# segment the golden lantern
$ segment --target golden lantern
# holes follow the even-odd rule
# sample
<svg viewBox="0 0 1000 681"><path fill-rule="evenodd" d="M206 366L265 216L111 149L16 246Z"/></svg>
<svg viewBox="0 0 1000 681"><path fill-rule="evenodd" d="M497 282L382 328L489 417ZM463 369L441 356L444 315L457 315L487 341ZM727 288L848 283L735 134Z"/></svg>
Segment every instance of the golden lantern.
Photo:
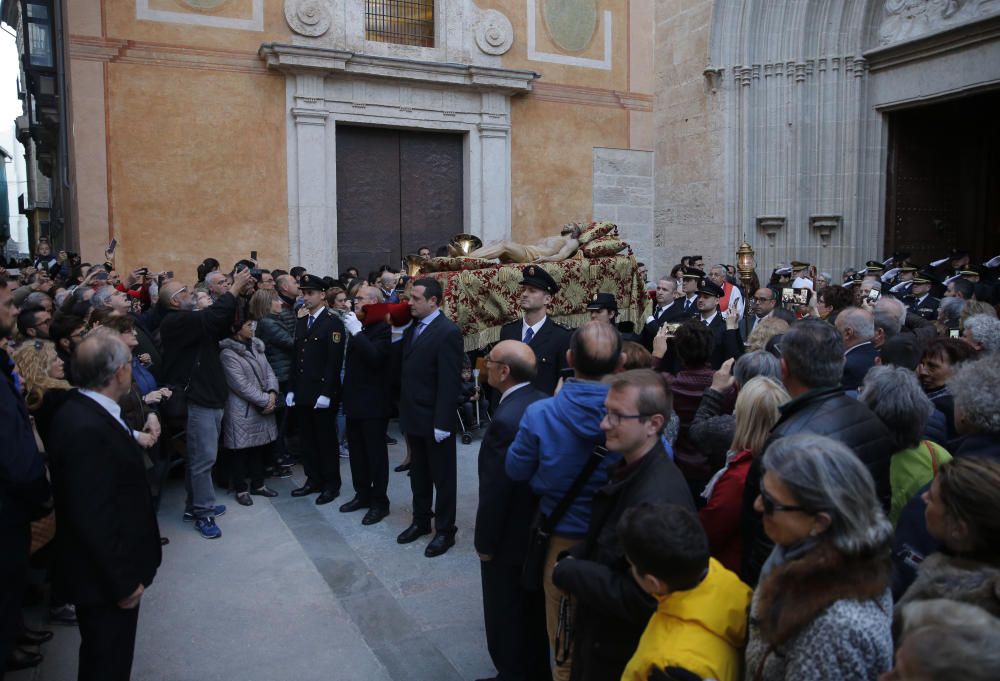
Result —
<svg viewBox="0 0 1000 681"><path fill-rule="evenodd" d="M464 257L483 246L483 242L479 237L469 234L457 234L448 245L449 254L453 257Z"/></svg>
<svg viewBox="0 0 1000 681"><path fill-rule="evenodd" d="M755 273L755 262L754 258L755 252L748 242L743 241L740 245L737 251L737 263L736 267L739 278L748 297L754 295L755 291L749 290L752 286ZM749 310L749 304L746 309Z"/></svg>

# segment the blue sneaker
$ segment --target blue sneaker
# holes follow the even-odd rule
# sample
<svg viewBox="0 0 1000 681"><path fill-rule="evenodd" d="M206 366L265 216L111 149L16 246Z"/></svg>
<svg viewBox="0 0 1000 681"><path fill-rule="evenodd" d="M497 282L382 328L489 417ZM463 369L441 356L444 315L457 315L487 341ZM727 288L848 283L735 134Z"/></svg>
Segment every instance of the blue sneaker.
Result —
<svg viewBox="0 0 1000 681"><path fill-rule="evenodd" d="M224 515L226 511L226 506L221 504L214 507L214 516L218 517ZM185 511L183 515L183 522L192 522L196 519L192 511Z"/></svg>
<svg viewBox="0 0 1000 681"><path fill-rule="evenodd" d="M203 538L210 539L220 538L222 535L221 530L216 524L214 518L208 517L210 518L200 518L194 521L194 528L200 533Z"/></svg>

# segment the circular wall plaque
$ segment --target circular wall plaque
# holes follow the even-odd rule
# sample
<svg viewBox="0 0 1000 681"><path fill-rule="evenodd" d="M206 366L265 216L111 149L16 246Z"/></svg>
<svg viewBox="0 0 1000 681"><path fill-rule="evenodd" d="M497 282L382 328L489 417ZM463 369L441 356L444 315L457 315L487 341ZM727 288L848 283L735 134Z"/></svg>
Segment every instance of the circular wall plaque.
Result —
<svg viewBox="0 0 1000 681"><path fill-rule="evenodd" d="M476 25L475 37L478 46L484 53L492 55L501 55L505 53L511 48L513 41L513 27L508 18L500 12L495 10L487 10L481 14L480 18Z"/></svg>

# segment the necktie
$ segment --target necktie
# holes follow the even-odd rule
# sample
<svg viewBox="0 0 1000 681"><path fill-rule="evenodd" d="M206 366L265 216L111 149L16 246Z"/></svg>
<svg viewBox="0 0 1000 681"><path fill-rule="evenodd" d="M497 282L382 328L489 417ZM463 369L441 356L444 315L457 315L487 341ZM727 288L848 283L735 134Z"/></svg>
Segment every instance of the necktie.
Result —
<svg viewBox="0 0 1000 681"><path fill-rule="evenodd" d="M417 325L417 326L414 333L414 340L416 340L421 334L424 330L426 325L422 323L421 323Z"/></svg>
<svg viewBox="0 0 1000 681"><path fill-rule="evenodd" d="M528 345L532 339L534 335L534 330L529 326L524 335L523 342Z"/></svg>
<svg viewBox="0 0 1000 681"><path fill-rule="evenodd" d="M311 315L308 317L307 326L307 331L311 330L311 328L316 318Z"/></svg>

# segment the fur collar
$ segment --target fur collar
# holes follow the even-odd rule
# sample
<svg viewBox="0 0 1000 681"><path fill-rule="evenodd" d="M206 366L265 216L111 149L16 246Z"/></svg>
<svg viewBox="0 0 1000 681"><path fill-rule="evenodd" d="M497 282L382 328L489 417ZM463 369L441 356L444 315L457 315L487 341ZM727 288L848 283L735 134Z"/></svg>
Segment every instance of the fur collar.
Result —
<svg viewBox="0 0 1000 681"><path fill-rule="evenodd" d="M828 542L823 542L799 559L787 562L775 568L761 583L758 612L760 631L763 639L772 646L779 646L793 637L836 601L847 599L860 601L879 598L889 586L890 566L888 552L877 556L846 558Z"/></svg>

